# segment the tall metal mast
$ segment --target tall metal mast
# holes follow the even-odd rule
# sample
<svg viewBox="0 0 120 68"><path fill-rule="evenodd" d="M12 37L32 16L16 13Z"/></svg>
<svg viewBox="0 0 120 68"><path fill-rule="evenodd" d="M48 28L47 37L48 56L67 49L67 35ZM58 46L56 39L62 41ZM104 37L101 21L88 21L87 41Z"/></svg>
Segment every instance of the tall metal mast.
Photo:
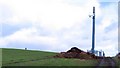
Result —
<svg viewBox="0 0 120 68"><path fill-rule="evenodd" d="M93 54L95 50L94 51L95 45L95 7L93 7L93 17L92 15L93 22L93 26L92 31L93 29L92 36L92 49L91 50Z"/></svg>

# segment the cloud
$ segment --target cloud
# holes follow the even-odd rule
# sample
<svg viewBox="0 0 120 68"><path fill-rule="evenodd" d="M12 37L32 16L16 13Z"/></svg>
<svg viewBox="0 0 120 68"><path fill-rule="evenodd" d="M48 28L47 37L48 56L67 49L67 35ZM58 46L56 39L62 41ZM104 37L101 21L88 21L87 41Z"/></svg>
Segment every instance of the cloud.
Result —
<svg viewBox="0 0 120 68"><path fill-rule="evenodd" d="M27 47L29 49L39 49L43 50L44 47L44 50L55 51L60 51L61 49L64 50L68 48L67 44L63 43L62 44L60 39L59 41L59 38L52 36L44 36L40 35L40 33L34 26L33 28L29 28L25 29L27 28L23 28L20 30L15 32L15 33L5 37L1 39L0 40L1 45L8 47L14 47L23 48Z"/></svg>
<svg viewBox="0 0 120 68"><path fill-rule="evenodd" d="M47 43L45 44L50 44L55 43L55 41L54 43L55 39L50 37L46 37L42 36L43 37L39 36L38 37L37 29L33 28L30 28L26 29L24 28L20 30L11 35L10 35L5 38L6 42L8 39L8 42L16 42L17 41L25 43L27 42L28 43L39 43L40 40L42 43L45 43L46 40Z"/></svg>
<svg viewBox="0 0 120 68"><path fill-rule="evenodd" d="M116 3L120 1L118 0L97 0L100 2L115 2L113 3L117 2Z"/></svg>
<svg viewBox="0 0 120 68"><path fill-rule="evenodd" d="M54 0L49 1L47 0L34 0L36 1L28 0L24 0L24 2L21 0L19 0L15 1L17 0L8 1L6 0L2 2L4 5L8 5L11 9L12 11L13 9L13 13L14 13L12 17L11 17L6 20L10 22L10 24L14 23L12 24L19 24L17 23L21 24L21 21L31 21L35 23L31 23L33 24L37 24L35 22L40 22L40 25L46 28L54 30L52 29L58 29L58 30L62 28L68 28L73 26L71 25L77 24L79 22L83 22L86 18L87 15L88 17L88 12L91 10L89 10L92 6L93 3L92 2L88 3L90 2L87 3L85 8L82 6L80 6L70 5L61 0L56 0L58 1ZM91 7L90 6L89 8L87 4L91 5ZM83 14L84 13L86 14Z"/></svg>
<svg viewBox="0 0 120 68"><path fill-rule="evenodd" d="M117 24L117 20L116 22L117 16L117 10L116 12L117 7L114 3L110 4L103 8L101 8L101 4L96 0L93 0L89 2L89 0L80 1L72 0L23 0L1 0L0 3L0 8L3 12L0 13L0 14L4 14L1 17L5 16L3 17L5 18L0 19L0 22L7 25L14 27L11 29L17 29L9 34L8 32L10 31L6 30L4 32L8 33L8 34L3 37L0 39L1 47L5 46L6 47L11 47L22 48L27 47L31 49L36 49L54 51L64 51L74 46L76 46L80 48L81 49L86 50L91 49L92 23L92 18L88 18L90 17L88 16L92 14L92 7L95 6L96 8L96 49L104 49L107 54L108 55L112 55L116 53L109 53L109 52L112 47L113 52L117 52L116 47L117 32L117 28L116 28L112 30L108 29L108 27L113 24ZM113 28L117 25L110 27ZM105 31L107 28L108 30L107 32ZM19 29L18 29L15 28L19 27ZM105 46L105 48L102 47ZM80 4L83 3L85 4ZM4 7L5 9L2 8Z"/></svg>

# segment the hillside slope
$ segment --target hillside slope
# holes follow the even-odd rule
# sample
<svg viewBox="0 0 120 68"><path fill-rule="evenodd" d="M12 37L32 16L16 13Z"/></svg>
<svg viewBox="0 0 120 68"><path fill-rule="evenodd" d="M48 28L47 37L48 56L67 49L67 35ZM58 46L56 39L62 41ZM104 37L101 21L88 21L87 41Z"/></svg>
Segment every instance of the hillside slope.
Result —
<svg viewBox="0 0 120 68"><path fill-rule="evenodd" d="M13 49L2 49L2 55L3 53L2 58L3 56L2 60L3 58L2 62L2 66L95 66L97 64L97 60L86 60L74 59L70 58L72 59L62 58L54 58L53 55L54 57L57 53L50 52L38 51L27 50Z"/></svg>
<svg viewBox="0 0 120 68"><path fill-rule="evenodd" d="M57 54L57 53L50 52L38 51L28 50L14 49L2 49L2 57L3 55L2 60L2 65L5 66L3 65L8 65L21 62L26 62L38 60L43 59L48 59L46 58L51 57Z"/></svg>

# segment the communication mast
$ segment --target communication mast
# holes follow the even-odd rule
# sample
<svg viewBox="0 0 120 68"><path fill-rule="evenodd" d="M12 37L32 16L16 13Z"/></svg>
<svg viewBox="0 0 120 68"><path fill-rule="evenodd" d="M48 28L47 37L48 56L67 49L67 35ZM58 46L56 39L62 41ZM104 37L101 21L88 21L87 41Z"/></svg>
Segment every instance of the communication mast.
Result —
<svg viewBox="0 0 120 68"><path fill-rule="evenodd" d="M93 7L93 17L92 15L93 22L92 35L92 49L91 50L93 54L95 52L94 47L95 49L95 7Z"/></svg>
<svg viewBox="0 0 120 68"><path fill-rule="evenodd" d="M105 56L105 55L104 51L100 50L102 51L95 50L95 7L93 7L93 15L89 15L90 18L91 16L93 21L92 26L92 46L91 50L88 50L88 52L92 53L98 56Z"/></svg>

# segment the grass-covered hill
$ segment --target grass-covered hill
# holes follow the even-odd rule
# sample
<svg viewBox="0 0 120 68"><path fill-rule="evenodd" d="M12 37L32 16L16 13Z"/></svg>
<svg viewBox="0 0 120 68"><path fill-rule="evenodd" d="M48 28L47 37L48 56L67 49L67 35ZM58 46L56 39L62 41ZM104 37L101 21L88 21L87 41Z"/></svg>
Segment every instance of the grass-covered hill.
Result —
<svg viewBox="0 0 120 68"><path fill-rule="evenodd" d="M117 63L117 64L119 67L120 68L120 53L118 53L114 58Z"/></svg>
<svg viewBox="0 0 120 68"><path fill-rule="evenodd" d="M2 51L2 66L96 66L97 62L97 60L83 60L79 59L67 58L55 58L52 56L54 56L59 53L48 52L40 51L27 50L17 49L11 49L3 48Z"/></svg>

